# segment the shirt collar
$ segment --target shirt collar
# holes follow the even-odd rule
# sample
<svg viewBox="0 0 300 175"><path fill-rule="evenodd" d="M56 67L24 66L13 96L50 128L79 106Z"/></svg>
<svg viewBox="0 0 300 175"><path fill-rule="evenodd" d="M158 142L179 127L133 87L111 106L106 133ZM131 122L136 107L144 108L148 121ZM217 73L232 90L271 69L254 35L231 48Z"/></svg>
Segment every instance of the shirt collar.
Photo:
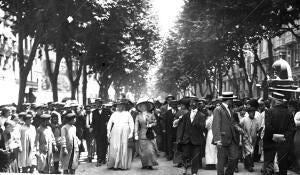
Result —
<svg viewBox="0 0 300 175"><path fill-rule="evenodd" d="M197 112L198 111L197 107L196 109L191 109L192 112Z"/></svg>

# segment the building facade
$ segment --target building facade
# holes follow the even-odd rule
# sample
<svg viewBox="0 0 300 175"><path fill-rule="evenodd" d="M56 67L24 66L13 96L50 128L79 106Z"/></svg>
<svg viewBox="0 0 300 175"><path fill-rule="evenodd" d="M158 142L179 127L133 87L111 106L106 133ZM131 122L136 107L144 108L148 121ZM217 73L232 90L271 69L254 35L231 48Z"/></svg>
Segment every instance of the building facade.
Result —
<svg viewBox="0 0 300 175"><path fill-rule="evenodd" d="M4 19L5 12L0 9L0 105L7 104L16 103L16 105L18 101L19 81L19 73L18 50L18 34L16 34L12 31L10 22ZM39 103L44 103L48 102L53 101L52 95L52 91L50 81L47 72L46 60L44 54L43 48L40 47L37 51L36 56L33 62L32 68L28 76L27 80L27 84L25 92L28 93L30 88L34 88L34 95L37 97L36 102ZM71 87L70 82L68 78L67 71L67 67L64 58L60 65L59 71L58 82L58 93L59 101L66 97L71 97ZM88 76L88 82L87 97L90 98L97 97L99 88L95 81L94 76ZM27 57L29 56L31 47L33 43L33 38L28 37L23 41L24 51L24 56ZM78 89L77 98L80 103L82 102L82 93L81 89L82 81L81 81ZM49 52L52 67L54 67L56 57L54 52Z"/></svg>

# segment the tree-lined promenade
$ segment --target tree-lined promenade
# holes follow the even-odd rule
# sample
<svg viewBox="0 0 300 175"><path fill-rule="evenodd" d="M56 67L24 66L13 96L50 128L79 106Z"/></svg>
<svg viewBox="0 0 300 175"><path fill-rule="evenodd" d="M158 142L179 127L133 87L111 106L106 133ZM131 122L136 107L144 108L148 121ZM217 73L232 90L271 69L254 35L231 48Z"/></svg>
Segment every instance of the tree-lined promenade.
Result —
<svg viewBox="0 0 300 175"><path fill-rule="evenodd" d="M295 0L263 0L259 1L255 0L246 1L234 0L217 1L205 0L187 0L177 22L169 37L164 44L162 60L162 65L159 71L158 86L162 90L175 93L181 90L185 90L190 85L200 84L200 92L201 96L205 93L201 86L204 82L210 94L214 97L222 93L224 77L228 77L237 96L240 91L240 82L237 80L238 72L234 72L234 65L238 65L241 70L249 91L246 97L253 97L252 89L257 82L259 70L264 78L262 85L266 90L266 79L274 61L274 56L272 39L287 32L291 32L295 37L299 39L297 32L299 29L300 8L299 3ZM259 59L258 50L259 45L263 40L267 41L267 45L268 58L263 61ZM251 53L253 56L253 62L249 65L246 61L246 53ZM249 72L246 67L251 66L252 70ZM232 70L233 74L228 73Z"/></svg>

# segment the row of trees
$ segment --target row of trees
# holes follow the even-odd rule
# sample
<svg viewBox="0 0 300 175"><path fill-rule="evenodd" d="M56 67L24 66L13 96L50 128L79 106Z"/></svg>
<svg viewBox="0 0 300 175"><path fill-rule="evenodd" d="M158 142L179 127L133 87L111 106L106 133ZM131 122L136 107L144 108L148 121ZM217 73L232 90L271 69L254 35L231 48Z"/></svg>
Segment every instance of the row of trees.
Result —
<svg viewBox="0 0 300 175"><path fill-rule="evenodd" d="M139 91L145 84L144 78L148 70L149 65L155 63L155 51L159 37L155 18L150 14L151 4L146 0L104 0L102 1L94 0L4 0L0 2L0 8L6 12L6 19L12 21L13 32L18 33L18 57L20 72L19 98L18 103L19 107L23 104L26 86L27 77L30 71L38 50L45 56L47 64L47 73L50 80L53 93L53 101L58 101L58 92L57 83L61 61L65 58L72 90L71 97L75 100L76 89L78 89L80 77L83 77L83 103L86 104L87 74L95 74L100 88L99 92L99 96L104 99L108 99L108 89L112 83L117 91L122 87L129 87L133 90ZM35 40L32 45L28 56L24 54L23 40L29 36ZM50 57L49 51L54 51L55 55L54 64L52 64L53 58ZM74 62L78 62L80 66L74 67Z"/></svg>
<svg viewBox="0 0 300 175"><path fill-rule="evenodd" d="M249 98L253 95L252 89L253 85L257 80L257 74L258 70L263 72L265 79L263 85L266 84L266 78L273 62L272 38L279 36L286 32L291 32L298 38L295 31L299 29L299 25L295 22L300 19L300 4L295 0L250 0L246 1L234 0L224 0L220 1L214 0L187 0L179 17L175 26L175 30L171 32L170 36L166 41L162 56L162 65L159 71L160 80L157 85L163 91L175 93L180 90L185 89L190 85L201 84L206 81L210 95L216 95L217 90L221 95L223 77L228 76L232 81L235 90L239 93L239 85L234 72L231 76L229 72L236 63L243 71L244 77L249 89ZM262 62L257 55L258 45L262 40L266 40L268 44L268 58L266 62ZM253 71L247 71L245 53L250 51L254 57L254 61L252 64ZM215 88L217 81L219 85L218 89ZM200 92L204 93L203 90L200 85ZM267 64L267 69L264 68L263 64Z"/></svg>

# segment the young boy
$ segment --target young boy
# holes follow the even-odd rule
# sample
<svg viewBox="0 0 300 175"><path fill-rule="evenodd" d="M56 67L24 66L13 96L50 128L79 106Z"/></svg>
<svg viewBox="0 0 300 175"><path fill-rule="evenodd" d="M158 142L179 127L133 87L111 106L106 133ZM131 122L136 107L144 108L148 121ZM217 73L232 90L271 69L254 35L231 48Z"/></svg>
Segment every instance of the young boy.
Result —
<svg viewBox="0 0 300 175"><path fill-rule="evenodd" d="M243 118L240 123L243 129L249 137L250 143L253 149L255 147L257 139L257 133L258 133L260 129L259 122L257 118L255 118L255 111L256 111L254 107L249 107L247 110L247 111L249 115ZM249 172L253 172L253 166L254 168L253 159L253 151L251 151L251 153L247 155L244 155L244 163L245 167Z"/></svg>
<svg viewBox="0 0 300 175"><path fill-rule="evenodd" d="M54 173L56 174L60 174L61 172L59 170L60 153L60 149L61 133L61 126L59 122L60 118L61 117L59 113L55 111L54 110L51 114L51 125L52 131L54 135L57 147L58 147L58 151L55 151L53 155L54 167Z"/></svg>
<svg viewBox="0 0 300 175"><path fill-rule="evenodd" d="M62 141L61 148L61 155L62 167L64 171L63 173L66 174L75 174L75 170L77 169L79 161L79 149L80 141L76 135L76 128L74 125L76 121L76 115L72 112L67 112L64 117L65 119L66 124L61 128L61 137Z"/></svg>
<svg viewBox="0 0 300 175"><path fill-rule="evenodd" d="M7 172L12 173L18 173L19 171L18 166L18 162L17 160L19 151L22 151L22 148L20 140L20 135L19 130L17 130L13 127L15 127L15 122L11 120L7 120L4 124L5 129L3 133L3 136L5 144L5 150L7 150L9 154L9 166L7 170Z"/></svg>
<svg viewBox="0 0 300 175"><path fill-rule="evenodd" d="M22 151L19 154L19 166L22 170L22 173L33 173L33 172L36 167L36 155L35 157L36 152L35 141L36 135L36 131L35 127L31 124L32 122L32 117L34 117L30 114L27 114L23 116L23 119L25 123L23 126L22 124L20 129L21 139L21 143L23 147Z"/></svg>
<svg viewBox="0 0 300 175"><path fill-rule="evenodd" d="M38 129L37 128L36 142L37 148L39 152L38 157L38 162L37 167L38 165L38 171L41 173L51 173L51 167L50 165L53 158L53 150L56 151L57 151L56 143L54 135L50 126L50 117L52 117L48 114L44 114L42 115L41 116L41 123Z"/></svg>

